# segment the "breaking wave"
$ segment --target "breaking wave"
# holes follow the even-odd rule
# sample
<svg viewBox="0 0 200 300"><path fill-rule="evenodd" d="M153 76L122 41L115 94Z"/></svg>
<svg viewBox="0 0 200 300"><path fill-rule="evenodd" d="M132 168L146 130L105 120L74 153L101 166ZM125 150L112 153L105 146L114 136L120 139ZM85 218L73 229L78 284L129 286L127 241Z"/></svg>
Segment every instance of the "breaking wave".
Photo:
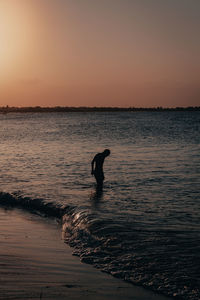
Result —
<svg viewBox="0 0 200 300"><path fill-rule="evenodd" d="M152 228L143 228L128 222L124 223L119 221L117 224L112 219L100 217L89 208L57 204L53 202L47 202L42 199L32 199L28 197L24 197L17 193L0 193L0 202L1 206L21 208L45 216L57 218L62 222L62 228L64 240L75 249L73 254L79 256L82 262L91 264L97 268L114 276L135 284L141 285L160 293L180 299L186 299L195 300L199 299L199 284L200 272L198 267L199 261L199 242L191 237L188 253L184 248L185 241L184 232L179 231L161 230L154 229L153 235ZM177 253L179 253L179 260L177 260Z"/></svg>

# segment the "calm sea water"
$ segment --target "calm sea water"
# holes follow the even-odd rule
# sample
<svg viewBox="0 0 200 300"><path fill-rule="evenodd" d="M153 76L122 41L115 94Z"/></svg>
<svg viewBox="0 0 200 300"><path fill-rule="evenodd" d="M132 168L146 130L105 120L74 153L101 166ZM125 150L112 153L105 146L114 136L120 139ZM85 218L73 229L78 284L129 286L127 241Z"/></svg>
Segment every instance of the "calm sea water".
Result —
<svg viewBox="0 0 200 300"><path fill-rule="evenodd" d="M75 248L74 254L80 255L82 260L125 280L142 285L171 296L178 296L182 299L200 299L199 285L200 269L200 112L130 112L94 113L36 113L0 115L0 138L1 142L0 163L0 181L1 191L33 199L39 198L58 206L63 206L63 235L67 242ZM91 175L91 161L96 153L104 150L109 147L111 154L104 162L105 183L102 195L96 192L94 179Z"/></svg>

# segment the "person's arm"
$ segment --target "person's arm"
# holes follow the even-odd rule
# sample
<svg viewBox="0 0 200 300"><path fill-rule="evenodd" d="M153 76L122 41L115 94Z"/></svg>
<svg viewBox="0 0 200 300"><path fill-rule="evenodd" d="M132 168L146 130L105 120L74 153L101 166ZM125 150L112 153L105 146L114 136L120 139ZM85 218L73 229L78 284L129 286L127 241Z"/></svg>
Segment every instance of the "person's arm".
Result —
<svg viewBox="0 0 200 300"><path fill-rule="evenodd" d="M95 156L91 163L91 175L94 175L94 165L96 158L96 156Z"/></svg>

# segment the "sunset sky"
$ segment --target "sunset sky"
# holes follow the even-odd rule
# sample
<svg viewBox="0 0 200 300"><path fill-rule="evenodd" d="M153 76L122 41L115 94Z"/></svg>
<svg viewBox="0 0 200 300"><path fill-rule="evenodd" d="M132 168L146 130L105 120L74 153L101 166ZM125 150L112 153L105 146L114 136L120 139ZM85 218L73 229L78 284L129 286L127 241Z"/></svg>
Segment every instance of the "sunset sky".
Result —
<svg viewBox="0 0 200 300"><path fill-rule="evenodd" d="M0 106L58 106L116 106L125 107L130 106L143 107L162 106L166 107L183 106L200 106L200 0L195 0L0 0Z"/></svg>

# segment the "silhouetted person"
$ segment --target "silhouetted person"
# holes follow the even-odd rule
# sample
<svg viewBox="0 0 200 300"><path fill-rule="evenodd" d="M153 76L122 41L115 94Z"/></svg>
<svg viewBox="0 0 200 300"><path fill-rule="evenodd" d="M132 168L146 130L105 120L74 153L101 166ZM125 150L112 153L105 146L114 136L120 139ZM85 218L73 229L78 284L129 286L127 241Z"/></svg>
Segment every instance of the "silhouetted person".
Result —
<svg viewBox="0 0 200 300"><path fill-rule="evenodd" d="M104 179L103 166L104 161L106 157L110 155L110 150L108 149L106 149L101 153L96 154L94 158L91 163L92 171L91 169L91 174L94 175L97 183L97 187L98 189L102 189ZM95 164L95 169L94 167Z"/></svg>

